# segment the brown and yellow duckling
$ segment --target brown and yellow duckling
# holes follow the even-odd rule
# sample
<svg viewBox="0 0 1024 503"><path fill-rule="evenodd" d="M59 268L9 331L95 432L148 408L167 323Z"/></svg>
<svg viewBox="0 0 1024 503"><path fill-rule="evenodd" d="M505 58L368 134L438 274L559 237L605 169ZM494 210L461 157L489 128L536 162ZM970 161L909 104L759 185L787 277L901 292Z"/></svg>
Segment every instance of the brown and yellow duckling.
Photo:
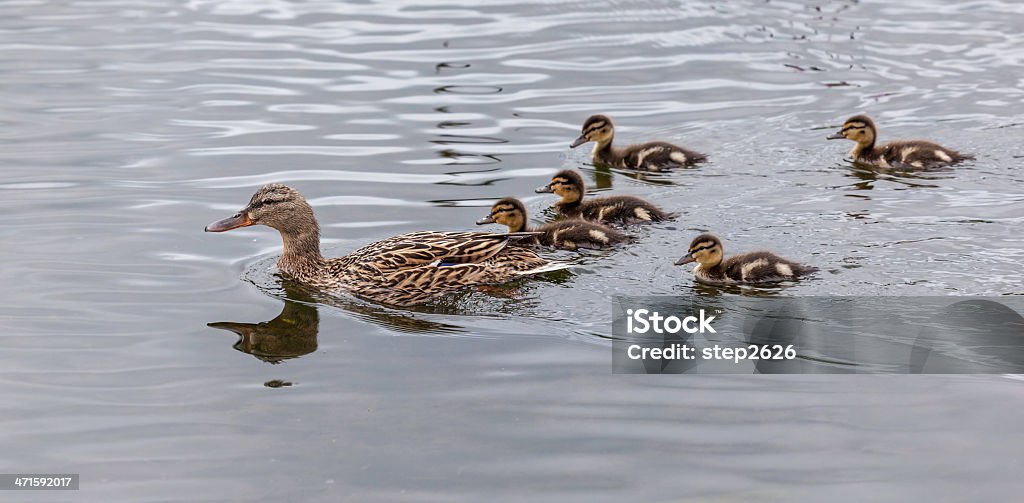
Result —
<svg viewBox="0 0 1024 503"><path fill-rule="evenodd" d="M922 169L946 166L965 160L973 159L973 156L950 149L929 141L917 140L895 141L876 146L877 128L871 119L865 115L856 115L846 120L840 131L827 137L827 139L847 139L857 142L856 146L849 153L854 161L885 168L908 169Z"/></svg>
<svg viewBox="0 0 1024 503"><path fill-rule="evenodd" d="M616 149L612 144L614 137L614 126L609 117L602 115L593 115L586 120L582 128L582 134L569 147L574 148L588 142L596 142L591 154L592 162L616 168L646 171L663 171L705 161L705 155L664 142L658 141L644 143Z"/></svg>
<svg viewBox="0 0 1024 503"><path fill-rule="evenodd" d="M320 253L320 229L311 207L296 189L280 184L270 184L259 189L252 197L248 205L233 216L212 223L206 227L206 232L221 232L252 225L265 225L278 230L283 240L283 254L278 261L279 272L298 282L318 288L342 290L379 302L402 306L421 304L440 296L466 287L502 283L521 276L565 268L566 264L547 261L526 247L508 246L512 240L535 235L530 233L518 234L425 231L403 234L369 244L343 257L326 259Z"/></svg>
<svg viewBox="0 0 1024 503"><path fill-rule="evenodd" d="M698 236L691 243L686 254L674 264L681 265L698 262L693 272L696 279L701 282L715 284L742 283L759 283L787 281L815 272L817 268L800 264L766 251L757 251L725 258L722 242L716 235L706 233Z"/></svg>
<svg viewBox="0 0 1024 503"><path fill-rule="evenodd" d="M520 243L555 247L570 250L576 250L580 248L598 249L632 240L628 235L598 223L585 221L578 218L564 219L546 223L534 228L529 228L527 224L527 214L525 206L517 199L509 197L499 200L492 206L489 215L477 221L477 225L495 223L507 226L509 233L538 232L538 235L522 239Z"/></svg>
<svg viewBox="0 0 1024 503"><path fill-rule="evenodd" d="M586 188L581 174L571 170L563 170L553 176L550 183L536 189L536 193L554 193L562 199L554 205L560 214L569 218L579 218L596 222L630 224L671 220L675 216L638 197L625 195L596 197L583 201Z"/></svg>

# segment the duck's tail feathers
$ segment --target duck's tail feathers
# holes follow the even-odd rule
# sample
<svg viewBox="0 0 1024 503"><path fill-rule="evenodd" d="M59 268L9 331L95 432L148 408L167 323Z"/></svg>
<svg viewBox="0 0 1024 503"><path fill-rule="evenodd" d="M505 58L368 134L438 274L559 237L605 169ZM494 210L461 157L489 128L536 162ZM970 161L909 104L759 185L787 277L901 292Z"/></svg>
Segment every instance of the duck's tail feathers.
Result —
<svg viewBox="0 0 1024 503"><path fill-rule="evenodd" d="M531 269L517 272L518 275L532 275L567 269L574 267L575 265L569 262L557 261L552 261L538 267Z"/></svg>
<svg viewBox="0 0 1024 503"><path fill-rule="evenodd" d="M531 237L538 236L544 234L543 232L533 231L523 231L525 232L520 232L502 233L497 235L513 240L517 240Z"/></svg>
<svg viewBox="0 0 1024 503"><path fill-rule="evenodd" d="M820 268L813 266L805 265L801 265L798 275L808 275L816 273L820 271Z"/></svg>
<svg viewBox="0 0 1024 503"><path fill-rule="evenodd" d="M659 221L667 222L668 221L675 221L681 216L681 212L670 212L662 211Z"/></svg>

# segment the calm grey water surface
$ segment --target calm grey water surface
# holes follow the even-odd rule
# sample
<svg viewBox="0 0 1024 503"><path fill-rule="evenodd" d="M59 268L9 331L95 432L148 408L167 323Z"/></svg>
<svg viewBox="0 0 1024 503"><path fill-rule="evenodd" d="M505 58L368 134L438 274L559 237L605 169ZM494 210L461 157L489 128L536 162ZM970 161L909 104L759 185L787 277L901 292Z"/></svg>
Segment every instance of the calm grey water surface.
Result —
<svg viewBox="0 0 1024 503"><path fill-rule="evenodd" d="M823 268L817 279L752 293L699 288L701 294L872 295L1024 295L1024 175L1021 170L1024 86L1024 4L1010 1L717 2L619 1L360 2L257 0L8 1L0 3L0 237L0 344L2 472L80 472L79 493L16 493L23 501L786 501L1009 501L1022 490L1022 382L999 376L631 376L610 374L610 295L685 294L696 288L687 272L670 265L698 231L722 234L732 252L765 246ZM398 311L351 299L326 299L279 283L272 270L280 239L266 227L205 235L203 226L240 208L259 184L284 181L306 194L318 212L330 256L396 233L426 229L469 229L497 196L520 195L538 219L552 199L532 193L556 168L581 168L595 189L643 195L683 215L678 222L636 230L640 242L620 251L585 254L576 272L512 286L501 294L470 293L427 308ZM914 175L866 171L842 160L850 145L823 138L857 111L874 115L884 138L927 137L979 155L977 161L953 169ZM594 170L585 152L566 149L591 112L617 118L620 141L662 138L711 154L710 164L658 177Z"/></svg>

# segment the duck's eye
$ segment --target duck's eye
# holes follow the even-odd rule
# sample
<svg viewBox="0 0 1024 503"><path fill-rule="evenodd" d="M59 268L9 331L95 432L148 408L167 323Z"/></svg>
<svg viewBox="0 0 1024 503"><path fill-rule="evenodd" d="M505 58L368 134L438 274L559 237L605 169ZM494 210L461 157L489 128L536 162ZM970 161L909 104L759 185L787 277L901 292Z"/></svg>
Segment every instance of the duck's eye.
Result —
<svg viewBox="0 0 1024 503"><path fill-rule="evenodd" d="M253 204L253 208L272 205L283 201L279 199L265 199L257 201Z"/></svg>

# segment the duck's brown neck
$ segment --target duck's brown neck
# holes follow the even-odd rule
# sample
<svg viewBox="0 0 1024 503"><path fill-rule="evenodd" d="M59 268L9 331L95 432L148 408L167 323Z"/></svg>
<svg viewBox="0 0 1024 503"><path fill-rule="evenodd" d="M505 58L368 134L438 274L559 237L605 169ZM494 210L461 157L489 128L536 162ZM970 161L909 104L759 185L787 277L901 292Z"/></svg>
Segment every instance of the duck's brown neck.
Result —
<svg viewBox="0 0 1024 503"><path fill-rule="evenodd" d="M698 265L694 272L706 278L714 280L719 280L727 277L726 271L721 261L713 265L702 263L698 263Z"/></svg>
<svg viewBox="0 0 1024 503"><path fill-rule="evenodd" d="M873 138L870 142L858 143L855 146L850 152L850 154L853 159L856 159L862 156L869 155L874 151L875 145L875 141Z"/></svg>
<svg viewBox="0 0 1024 503"><path fill-rule="evenodd" d="M582 198L573 200L562 199L556 203L556 207L564 214L573 214L577 213L581 210L581 206Z"/></svg>
<svg viewBox="0 0 1024 503"><path fill-rule="evenodd" d="M699 264L702 270L707 271L722 271L722 261L714 263L701 263Z"/></svg>
<svg viewBox="0 0 1024 503"><path fill-rule="evenodd" d="M319 228L315 221L310 224L301 225L294 229L280 230L283 242L283 254L278 262L279 269L295 277L301 277L313 275L322 270L325 260L321 254L319 245L320 239Z"/></svg>
<svg viewBox="0 0 1024 503"><path fill-rule="evenodd" d="M615 151L612 145L613 139L614 138L610 138L603 142L595 142L592 152L592 158L599 158L606 157L614 155Z"/></svg>
<svg viewBox="0 0 1024 503"><path fill-rule="evenodd" d="M716 261L712 260L703 262L698 262L700 269L712 275L718 274L723 275L725 269L723 265L725 261L724 253L717 256L718 260Z"/></svg>
<svg viewBox="0 0 1024 503"><path fill-rule="evenodd" d="M522 232L526 232L531 231L526 223L525 218L516 225L508 225L508 229L510 233Z"/></svg>

